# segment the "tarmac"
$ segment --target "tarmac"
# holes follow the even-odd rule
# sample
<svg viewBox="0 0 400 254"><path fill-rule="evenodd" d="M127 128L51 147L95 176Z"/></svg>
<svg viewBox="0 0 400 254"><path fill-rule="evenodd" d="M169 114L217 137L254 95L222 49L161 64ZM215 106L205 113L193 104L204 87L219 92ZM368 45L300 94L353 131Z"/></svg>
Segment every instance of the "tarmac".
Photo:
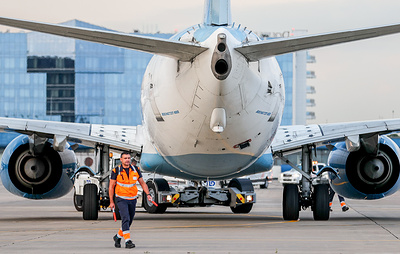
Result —
<svg viewBox="0 0 400 254"><path fill-rule="evenodd" d="M134 223L131 228L131 233L136 249L114 248L112 237L120 226L120 222L113 222L111 211L100 211L98 221L83 221L81 213L75 210L72 200L73 192L58 200L29 200L11 195L0 183L0 253L169 253L197 254L202 253L400 253L400 194L397 193L385 199L373 201L353 200L346 200L350 208L348 212L342 212L336 196L334 200L333 210L329 221L314 221L310 210L300 211L300 221L283 221L281 208L282 196L282 186L276 181L271 183L268 189L256 189L257 202L249 214L233 214L228 207L169 208L165 214L147 214L142 208L138 208Z"/></svg>

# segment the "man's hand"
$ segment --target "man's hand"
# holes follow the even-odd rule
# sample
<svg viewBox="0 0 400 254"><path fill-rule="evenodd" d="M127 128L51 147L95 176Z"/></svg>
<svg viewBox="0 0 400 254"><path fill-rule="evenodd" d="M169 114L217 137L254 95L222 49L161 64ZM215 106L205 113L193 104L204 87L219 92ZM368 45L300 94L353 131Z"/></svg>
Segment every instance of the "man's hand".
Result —
<svg viewBox="0 0 400 254"><path fill-rule="evenodd" d="M158 204L154 201L153 200L151 196L149 195L147 195L147 199L154 205L157 207L158 207Z"/></svg>
<svg viewBox="0 0 400 254"><path fill-rule="evenodd" d="M110 207L112 209L116 208L115 207L115 203L114 202L110 202L109 208Z"/></svg>

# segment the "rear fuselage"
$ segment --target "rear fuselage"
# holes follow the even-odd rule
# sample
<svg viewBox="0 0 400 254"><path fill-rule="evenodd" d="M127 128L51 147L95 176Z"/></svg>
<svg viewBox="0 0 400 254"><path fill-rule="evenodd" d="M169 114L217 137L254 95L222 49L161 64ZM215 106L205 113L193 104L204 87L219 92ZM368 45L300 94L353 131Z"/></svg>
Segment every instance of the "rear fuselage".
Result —
<svg viewBox="0 0 400 254"><path fill-rule="evenodd" d="M145 166L150 154L163 157L169 166L174 168L189 178L223 178L246 169L264 154L271 143L281 120L284 103L284 85L281 71L275 58L268 58L255 62L249 62L233 48L249 41L260 40L257 36L247 30L231 26L198 26L194 28L189 28L171 39L196 43L209 49L189 62L181 62L169 57L154 56L148 66L143 79L142 88L143 123L148 134L148 138L154 149L148 145L144 147L142 162L147 170L156 170Z"/></svg>

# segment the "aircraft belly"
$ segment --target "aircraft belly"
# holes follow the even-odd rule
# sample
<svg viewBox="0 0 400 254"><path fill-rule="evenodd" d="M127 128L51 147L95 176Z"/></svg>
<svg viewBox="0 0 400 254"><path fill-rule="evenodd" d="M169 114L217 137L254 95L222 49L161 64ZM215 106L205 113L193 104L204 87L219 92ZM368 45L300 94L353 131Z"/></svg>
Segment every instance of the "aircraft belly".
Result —
<svg viewBox="0 0 400 254"><path fill-rule="evenodd" d="M224 155L209 155L205 156L200 154L196 154L180 156L167 157L163 157L157 154L151 153L142 153L141 168L147 172L153 172L160 174L192 180L219 180L248 175L267 171L271 169L274 161L271 153L265 153L258 159L252 158L256 161L245 169L240 171L238 170L232 171L232 169L226 166L232 166L235 161L243 159L234 154ZM199 166L204 160L208 161L210 167L204 168ZM182 168L178 168L166 161L166 159L180 165Z"/></svg>
<svg viewBox="0 0 400 254"><path fill-rule="evenodd" d="M235 172L239 172L242 168L241 165L249 165L257 159L254 157L249 155L243 154L185 154L187 155L173 156L167 156L165 159L173 165L178 165L185 172L192 175L196 176L200 176L213 178L218 177L229 175Z"/></svg>

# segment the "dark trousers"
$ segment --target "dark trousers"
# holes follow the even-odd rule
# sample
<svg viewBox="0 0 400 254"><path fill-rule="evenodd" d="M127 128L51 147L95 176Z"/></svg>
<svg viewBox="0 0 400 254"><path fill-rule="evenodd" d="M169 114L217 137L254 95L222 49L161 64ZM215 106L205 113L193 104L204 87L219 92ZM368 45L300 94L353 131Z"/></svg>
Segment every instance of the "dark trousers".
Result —
<svg viewBox="0 0 400 254"><path fill-rule="evenodd" d="M329 188L329 202L331 203L333 200L335 194L334 190L330 187ZM345 201L345 200L342 196L338 195L337 194L340 203Z"/></svg>
<svg viewBox="0 0 400 254"><path fill-rule="evenodd" d="M128 200L120 198L117 197L116 200L121 218L122 227L122 231L129 231L131 225L133 221L134 215L135 217L135 211L136 207L137 199L132 200Z"/></svg>

